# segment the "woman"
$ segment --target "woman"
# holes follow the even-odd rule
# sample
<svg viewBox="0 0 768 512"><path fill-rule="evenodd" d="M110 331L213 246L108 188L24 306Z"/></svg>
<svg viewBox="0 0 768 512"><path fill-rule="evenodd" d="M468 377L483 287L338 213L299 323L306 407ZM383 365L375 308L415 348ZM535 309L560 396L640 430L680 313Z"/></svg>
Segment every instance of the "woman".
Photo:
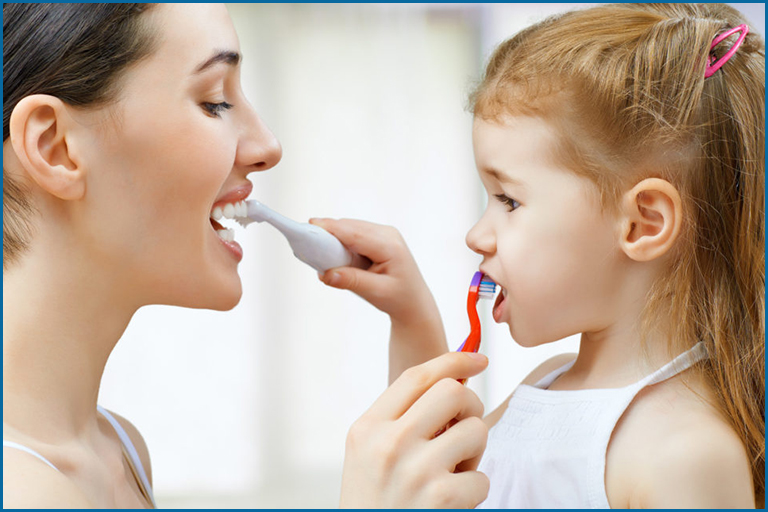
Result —
<svg viewBox="0 0 768 512"><path fill-rule="evenodd" d="M237 269L243 249L220 233L222 227L210 219L213 208L246 199L251 190L248 174L272 168L282 158L280 145L243 96L239 76L240 46L226 10L222 5L58 4L4 4L3 289L4 507L153 507L148 451L138 431L124 418L97 407L98 390L107 358L139 307L156 303L227 311L238 303L242 291ZM471 391L444 383L481 372L487 363L484 357L452 353L405 372L354 425L348 438L340 505L360 507L472 507L485 498L488 479L474 470L488 433L475 425L483 407ZM442 333L439 327L403 325L400 336L432 335L440 344ZM433 433L453 419L473 428L453 428L434 440Z"/></svg>

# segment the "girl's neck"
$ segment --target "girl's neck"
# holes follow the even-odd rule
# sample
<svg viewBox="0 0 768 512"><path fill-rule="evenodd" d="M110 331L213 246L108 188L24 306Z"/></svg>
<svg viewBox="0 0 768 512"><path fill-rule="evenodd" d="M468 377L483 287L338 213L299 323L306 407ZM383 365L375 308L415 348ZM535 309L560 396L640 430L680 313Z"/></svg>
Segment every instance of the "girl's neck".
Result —
<svg viewBox="0 0 768 512"><path fill-rule="evenodd" d="M69 260L58 256L67 252L53 253L39 250L25 254L22 260L11 267L3 276L3 372L4 436L12 432L46 443L57 444L86 437L96 429L96 407L102 375L109 355L126 328L136 308L129 305L109 277L75 254ZM44 254L56 254L57 258L40 256Z"/></svg>
<svg viewBox="0 0 768 512"><path fill-rule="evenodd" d="M612 326L602 331L596 332L582 333L578 356L572 368L558 379L552 389L597 389L622 387L637 382L670 361L670 355L667 348L668 340L662 329L647 337L644 342L635 327Z"/></svg>

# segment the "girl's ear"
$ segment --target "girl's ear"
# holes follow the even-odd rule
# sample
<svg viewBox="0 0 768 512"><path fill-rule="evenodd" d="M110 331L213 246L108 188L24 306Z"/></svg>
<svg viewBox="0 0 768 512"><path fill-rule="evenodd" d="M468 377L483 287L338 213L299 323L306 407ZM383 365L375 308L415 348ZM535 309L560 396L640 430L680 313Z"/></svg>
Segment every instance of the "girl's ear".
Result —
<svg viewBox="0 0 768 512"><path fill-rule="evenodd" d="M625 254L635 261L651 261L667 253L674 244L680 234L682 222L682 202L678 190L666 180L655 178L649 178L641 181L622 197L621 206L621 247Z"/></svg>
<svg viewBox="0 0 768 512"><path fill-rule="evenodd" d="M33 180L44 190L54 196L64 200L78 200L85 194L85 171L78 163L78 158L73 154L71 140L74 136L70 129L73 122L67 110L67 106L59 99L49 95L37 94L25 97L17 104L11 114L9 126L11 145L20 165Z"/></svg>

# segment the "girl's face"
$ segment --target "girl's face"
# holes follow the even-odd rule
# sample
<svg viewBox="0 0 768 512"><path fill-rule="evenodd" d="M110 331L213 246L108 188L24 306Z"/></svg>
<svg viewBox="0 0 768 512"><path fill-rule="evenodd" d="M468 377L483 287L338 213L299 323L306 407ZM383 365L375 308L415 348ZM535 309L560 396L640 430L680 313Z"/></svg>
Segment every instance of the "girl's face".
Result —
<svg viewBox="0 0 768 512"><path fill-rule="evenodd" d="M76 112L78 122L88 135L83 143L88 172L81 238L92 246L97 262L118 279L116 284L140 304L159 303L227 310L239 302L242 286L236 268L243 255L241 247L218 236L209 217L215 206L242 201L253 189L246 177L250 172L271 169L281 158L281 146L247 101L241 89L239 70L240 49L238 39L226 9L221 5L188 4L158 4L143 17L157 41L153 54L128 69L120 81L119 101L114 105L94 111Z"/></svg>
<svg viewBox="0 0 768 512"><path fill-rule="evenodd" d="M467 246L484 257L480 268L503 288L492 311L496 322L506 322L514 339L523 346L534 346L583 332L598 331L608 327L613 315L610 297L620 281L618 274L621 268L618 223L600 210L598 190L592 182L558 165L552 158L557 136L544 120L528 117L512 117L499 124L477 118L474 123L473 142L477 168L488 195L488 205L482 217L467 235Z"/></svg>

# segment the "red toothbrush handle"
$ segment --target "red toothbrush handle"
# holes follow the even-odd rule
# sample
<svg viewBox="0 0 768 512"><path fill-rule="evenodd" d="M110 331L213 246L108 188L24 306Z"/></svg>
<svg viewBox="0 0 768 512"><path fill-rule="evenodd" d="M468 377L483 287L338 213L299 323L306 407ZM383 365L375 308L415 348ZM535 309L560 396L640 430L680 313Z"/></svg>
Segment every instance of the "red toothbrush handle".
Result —
<svg viewBox="0 0 768 512"><path fill-rule="evenodd" d="M468 295L467 306L467 310L470 323L470 333L460 349L463 352L477 352L479 349L481 337L481 325L476 306L478 298L476 293Z"/></svg>
<svg viewBox="0 0 768 512"><path fill-rule="evenodd" d="M479 317L477 313L477 304L479 296L480 283L484 274L480 272L476 272L470 285L467 300L467 311L470 323L470 333L464 342L456 352L478 352L481 338L481 325ZM454 418L444 427L439 430L434 436L436 438L457 422ZM462 384L466 384L467 378L457 380Z"/></svg>

